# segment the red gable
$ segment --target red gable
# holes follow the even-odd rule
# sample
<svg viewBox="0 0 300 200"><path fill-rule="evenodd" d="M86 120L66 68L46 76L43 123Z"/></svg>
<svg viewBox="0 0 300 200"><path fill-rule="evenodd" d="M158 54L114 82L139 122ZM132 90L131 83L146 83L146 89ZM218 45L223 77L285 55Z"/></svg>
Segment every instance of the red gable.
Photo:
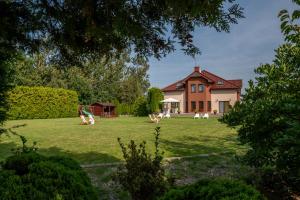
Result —
<svg viewBox="0 0 300 200"><path fill-rule="evenodd" d="M241 89L242 87L242 81L241 79L235 80L226 80L220 77L205 70L204 70L200 72L198 67L195 67L195 71L193 72L185 78L174 83L162 89L163 92L177 91L181 91L184 90L184 87L183 87L187 79L194 77L200 77L205 79L210 83L212 83L212 87L211 88L212 90L221 89Z"/></svg>

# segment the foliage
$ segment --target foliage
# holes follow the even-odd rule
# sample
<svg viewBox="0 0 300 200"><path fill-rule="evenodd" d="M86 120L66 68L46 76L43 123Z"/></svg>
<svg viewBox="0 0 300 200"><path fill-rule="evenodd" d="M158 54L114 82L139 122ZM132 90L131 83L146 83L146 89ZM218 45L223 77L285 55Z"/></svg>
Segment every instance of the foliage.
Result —
<svg viewBox="0 0 300 200"><path fill-rule="evenodd" d="M137 146L133 140L128 144L127 149L118 137L118 141L122 150L124 159L125 159L125 164L118 168L118 170L115 176L115 180L121 184L125 190L129 192L133 200L147 200L154 199L162 194L167 189L168 185L163 167L162 166L162 155L158 148L159 144L160 127L156 127L155 132L155 155L153 159L150 154L146 152L145 141L138 146Z"/></svg>
<svg viewBox="0 0 300 200"><path fill-rule="evenodd" d="M150 113L159 112L161 104L161 102L159 101L163 100L163 95L162 91L158 88L153 87L148 90L147 98L148 110Z"/></svg>
<svg viewBox="0 0 300 200"><path fill-rule="evenodd" d="M256 189L251 186L247 185L244 183L234 180L219 179L211 180L202 180L194 184L177 188L176 189L172 189L163 196L160 200L183 200L187 199L192 200L216 200L214 199L223 200L263 200L265 199Z"/></svg>
<svg viewBox="0 0 300 200"><path fill-rule="evenodd" d="M77 1L73 2L65 1L54 2L42 1L2 1L0 5L1 21L2 29L0 33L2 43L7 44L20 44L14 48L26 47L32 49L36 49L40 46L50 46L55 53L53 59L58 59L63 56L74 62L75 58L81 59L92 54L109 55L112 51L119 52L128 49L133 49L138 55L159 57L174 50L174 44L177 40L186 54L191 55L195 55L199 50L193 44L193 38L192 33L196 27L203 26L212 27L219 31L224 31L229 32L230 24L236 24L238 19L243 17L242 8L232 0L228 1L223 0L217 1L199 1L183 2L178 0L174 1L157 1L153 2L135 1L133 2L129 1L117 2L92 0L87 2ZM171 33L173 37L165 37L167 31Z"/></svg>
<svg viewBox="0 0 300 200"><path fill-rule="evenodd" d="M26 119L47 118L51 118L72 117L77 116L78 97L76 92L70 90L49 88L50 87L36 87L18 86L9 92L8 101L10 106L9 113L9 119Z"/></svg>
<svg viewBox="0 0 300 200"><path fill-rule="evenodd" d="M119 103L115 104L116 106L116 111L118 115L132 115L133 113L133 105L125 103Z"/></svg>
<svg viewBox="0 0 300 200"><path fill-rule="evenodd" d="M144 94L147 90L149 86L149 82L147 72L149 67L147 63L143 58L136 61L129 57L129 54L125 52L120 56L112 56L109 58L99 58L95 60L90 60L82 63L83 67L73 66L66 67L53 63L46 62L52 55L47 51L42 51L37 54L34 54L30 56L19 54L18 57L9 64L9 68L12 75L10 78L10 82L15 85L26 86L43 86L75 90L78 94L79 100L82 104L89 104L97 102L110 102L115 99L123 103L133 104L136 98Z"/></svg>
<svg viewBox="0 0 300 200"><path fill-rule="evenodd" d="M146 98L143 96L142 96L138 98L137 99L134 104L134 107L133 112L134 116L146 116L148 115L147 104Z"/></svg>
<svg viewBox="0 0 300 200"><path fill-rule="evenodd" d="M247 144L251 147L245 157L246 161L251 165L258 167L274 167L277 173L282 173L282 177L287 177L288 185L297 186L293 188L300 191L300 128L300 53L300 36L299 25L295 24L299 18L299 10L295 10L291 16L285 11L281 11L280 14L282 31L287 42L277 49L275 58L272 64L267 64L259 66L255 71L258 75L256 78L256 83L249 81L249 85L241 103L235 105L228 115L223 116L222 121L233 127L237 127L239 135L239 139L243 144ZM299 6L300 2L295 1Z"/></svg>
<svg viewBox="0 0 300 200"><path fill-rule="evenodd" d="M87 174L83 171L77 162L69 158L61 157L45 157L35 152L28 153L17 154L8 158L4 163L0 172L0 199L52 199L57 199L58 196L61 199L97 199L96 193Z"/></svg>
<svg viewBox="0 0 300 200"><path fill-rule="evenodd" d="M5 100L6 94L9 89L6 62L10 61L14 55L21 51L28 52L39 52L45 49L51 49L51 56L48 57L48 61L63 64L63 66L72 66L83 61L105 56L109 57L115 54L120 54L127 50L134 50L138 57L154 56L158 58L173 51L175 41L179 41L185 53L192 56L200 52L194 45L192 33L196 26L203 26L212 27L219 31L229 32L230 24L236 24L238 19L243 17L242 8L232 0L208 1L210 0L184 2L180 0L172 1L124 1L120 2L95 0L85 1L22 1L12 0L10 1L0 1L0 75L1 79L0 92L0 126L6 118L7 105ZM165 37L169 31L174 37Z"/></svg>

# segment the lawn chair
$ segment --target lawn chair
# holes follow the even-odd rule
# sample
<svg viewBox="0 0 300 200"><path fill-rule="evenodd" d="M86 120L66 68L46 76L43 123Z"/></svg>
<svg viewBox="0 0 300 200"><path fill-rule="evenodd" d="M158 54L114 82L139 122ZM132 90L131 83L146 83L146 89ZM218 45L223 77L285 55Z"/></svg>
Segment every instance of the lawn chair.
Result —
<svg viewBox="0 0 300 200"><path fill-rule="evenodd" d="M152 122L157 123L159 122L159 118L154 115L149 114L149 117Z"/></svg>
<svg viewBox="0 0 300 200"><path fill-rule="evenodd" d="M170 117L171 119L170 111L169 109L165 115L165 117L169 119Z"/></svg>
<svg viewBox="0 0 300 200"><path fill-rule="evenodd" d="M164 113L158 113L160 114L156 117L163 119L161 118L164 118Z"/></svg>
<svg viewBox="0 0 300 200"><path fill-rule="evenodd" d="M208 119L209 118L209 114L207 113L206 112L203 116L203 119L206 119L204 118Z"/></svg>
<svg viewBox="0 0 300 200"><path fill-rule="evenodd" d="M194 115L194 119L198 118L199 119L200 119L200 115L201 114L197 113Z"/></svg>

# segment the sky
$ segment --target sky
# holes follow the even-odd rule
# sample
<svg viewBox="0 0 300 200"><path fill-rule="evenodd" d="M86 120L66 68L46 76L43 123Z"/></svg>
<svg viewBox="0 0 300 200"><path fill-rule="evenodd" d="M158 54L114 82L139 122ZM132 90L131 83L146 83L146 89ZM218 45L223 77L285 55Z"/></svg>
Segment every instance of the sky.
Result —
<svg viewBox="0 0 300 200"><path fill-rule="evenodd" d="M149 64L150 64L149 75L150 82L152 87L157 87L162 88L179 80L191 73L195 65L199 65L202 70L206 70L227 79L243 79L243 92L249 81L255 77L254 69L258 67L260 64L271 63L274 58L275 53L274 51L278 46L284 42L283 37L280 31L280 21L277 17L280 10L285 9L292 11L298 7L289 0L236 0L244 9L244 14L245 18L239 20L237 24L233 24L229 33L221 32L217 32L213 29L201 27L196 29L193 35L196 46L200 48L201 54L197 56L195 60L191 57L184 54L180 49L179 44L175 51L167 56L159 60L150 57Z"/></svg>

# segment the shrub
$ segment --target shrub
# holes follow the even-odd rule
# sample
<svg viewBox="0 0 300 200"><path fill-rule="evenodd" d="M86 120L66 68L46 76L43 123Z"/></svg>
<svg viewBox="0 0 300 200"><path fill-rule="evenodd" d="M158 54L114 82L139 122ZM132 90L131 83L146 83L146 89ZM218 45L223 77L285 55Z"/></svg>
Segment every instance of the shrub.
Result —
<svg viewBox="0 0 300 200"><path fill-rule="evenodd" d="M159 112L159 111L161 108L162 103L160 101L164 99L162 91L158 88L153 87L148 90L147 98L148 110L151 113Z"/></svg>
<svg viewBox="0 0 300 200"><path fill-rule="evenodd" d="M69 158L61 157L48 157L42 156L33 151L29 153L22 153L9 157L4 163L0 172L0 199L17 199L15 200L28 199L36 200L43 199L74 199L72 200L81 199L97 199L96 192L92 186L89 178L85 172L81 168L77 162Z"/></svg>
<svg viewBox="0 0 300 200"><path fill-rule="evenodd" d="M116 107L116 111L118 115L132 115L133 113L133 105L131 104L124 103L120 103L116 101L114 103Z"/></svg>
<svg viewBox="0 0 300 200"><path fill-rule="evenodd" d="M77 116L78 97L76 92L71 90L51 88L47 87L36 87L18 86L9 92L8 100L10 108L8 114L10 119L33 119L42 118L40 119L51 118L73 117Z"/></svg>
<svg viewBox="0 0 300 200"><path fill-rule="evenodd" d="M290 16L286 10L282 10L279 15L282 21L281 26L284 37L287 42L274 51L276 54L273 63L259 66L255 71L257 75L255 81L251 80L241 102L236 104L221 120L232 127L236 127L238 131L239 139L242 143L250 146L244 160L250 165L259 168L267 166L273 168L280 177L286 177L286 181L295 192L300 192L300 109L300 67L299 63L300 53L300 33L299 25L292 22L299 22L300 17L299 10L295 10ZM299 7L300 1L294 1ZM277 178L273 180L281 180Z"/></svg>
<svg viewBox="0 0 300 200"><path fill-rule="evenodd" d="M155 136L155 154L154 158L151 158L151 155L146 152L145 146L145 142L141 143L138 147L133 140L129 143L127 149L125 146L120 140L120 138L118 138L119 143L123 153L123 156L125 160L125 164L119 167L117 172L114 177L115 181L121 184L123 188L129 192L133 200L149 200L154 199L164 193L168 186L168 184L162 164L162 160L163 158L158 148L159 142L160 128L157 126Z"/></svg>
<svg viewBox="0 0 300 200"><path fill-rule="evenodd" d="M148 114L147 106L147 102L145 98L146 97L141 96L143 97L140 97L135 101L133 111L134 116L147 116Z"/></svg>
<svg viewBox="0 0 300 200"><path fill-rule="evenodd" d="M163 196L160 200L187 200L185 199L194 200L216 200L214 199L223 200L264 200L265 198L255 189L253 187L241 182L233 180L219 179L213 180L202 180L194 184L177 188L176 189L172 189Z"/></svg>

